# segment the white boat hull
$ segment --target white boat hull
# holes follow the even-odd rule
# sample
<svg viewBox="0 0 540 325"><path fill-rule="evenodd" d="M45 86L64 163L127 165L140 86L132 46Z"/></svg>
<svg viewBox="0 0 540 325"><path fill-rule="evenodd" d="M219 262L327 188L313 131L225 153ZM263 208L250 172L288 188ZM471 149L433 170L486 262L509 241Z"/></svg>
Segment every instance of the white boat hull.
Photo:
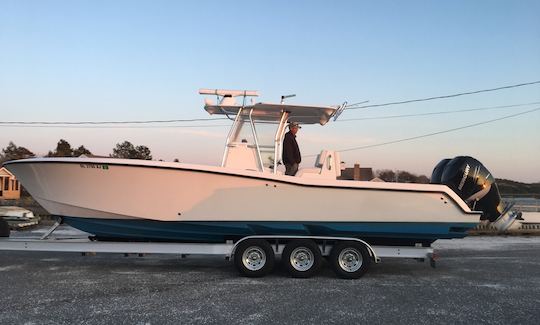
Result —
<svg viewBox="0 0 540 325"><path fill-rule="evenodd" d="M293 223L324 225L330 223L355 224L414 224L447 225L459 229L473 227L479 222L480 213L472 212L454 192L444 185L382 183L308 179L249 171L232 170L224 168L149 161L106 159L57 158L53 159L33 159L11 162L7 166L41 205L52 214L69 218L96 220L135 221L177 223L229 223L233 224L274 223L288 224Z"/></svg>

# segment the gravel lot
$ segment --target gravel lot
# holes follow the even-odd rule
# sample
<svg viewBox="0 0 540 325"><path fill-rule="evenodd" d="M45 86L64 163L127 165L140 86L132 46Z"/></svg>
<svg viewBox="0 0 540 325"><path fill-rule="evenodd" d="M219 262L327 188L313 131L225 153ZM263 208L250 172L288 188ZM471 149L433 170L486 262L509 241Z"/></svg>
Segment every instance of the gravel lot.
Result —
<svg viewBox="0 0 540 325"><path fill-rule="evenodd" d="M540 317L540 237L470 237L462 240L442 241L435 244L440 256L436 270L413 260L387 259L372 267L364 277L358 280L337 279L326 265L317 277L309 279L291 279L280 267L269 277L253 279L239 277L231 263L216 257L194 257L182 260L172 256L159 255L125 257L119 254L102 254L94 256L83 256L73 253L14 252L0 251L0 276L2 287L0 298L0 324L204 324L225 323L250 324L285 323L289 324L328 323L422 324L449 323L537 324Z"/></svg>

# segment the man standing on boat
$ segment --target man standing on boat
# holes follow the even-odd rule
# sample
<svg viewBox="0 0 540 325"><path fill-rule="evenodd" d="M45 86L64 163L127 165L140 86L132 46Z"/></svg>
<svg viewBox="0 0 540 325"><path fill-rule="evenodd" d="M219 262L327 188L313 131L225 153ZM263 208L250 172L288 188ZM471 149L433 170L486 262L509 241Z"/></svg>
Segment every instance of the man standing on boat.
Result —
<svg viewBox="0 0 540 325"><path fill-rule="evenodd" d="M300 127L298 122L290 122L289 125L289 131L285 135L283 143L283 153L282 157L286 170L285 175L293 176L297 173L299 164L301 161L301 157L299 148L296 139L296 134L301 127Z"/></svg>

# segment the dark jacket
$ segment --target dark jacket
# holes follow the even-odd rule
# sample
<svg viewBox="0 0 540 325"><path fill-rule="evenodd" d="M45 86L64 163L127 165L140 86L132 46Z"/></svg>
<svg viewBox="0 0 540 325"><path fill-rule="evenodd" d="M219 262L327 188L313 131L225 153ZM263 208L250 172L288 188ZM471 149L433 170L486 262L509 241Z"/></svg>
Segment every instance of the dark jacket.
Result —
<svg viewBox="0 0 540 325"><path fill-rule="evenodd" d="M299 148L296 140L296 136L289 131L285 135L283 143L283 153L282 158L284 164L292 164L301 162L301 157Z"/></svg>

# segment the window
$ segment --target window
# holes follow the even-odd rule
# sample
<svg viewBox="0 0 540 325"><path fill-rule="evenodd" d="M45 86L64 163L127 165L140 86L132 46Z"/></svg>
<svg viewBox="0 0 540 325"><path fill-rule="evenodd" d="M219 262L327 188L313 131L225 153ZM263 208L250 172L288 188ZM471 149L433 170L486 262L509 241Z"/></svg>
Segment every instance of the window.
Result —
<svg viewBox="0 0 540 325"><path fill-rule="evenodd" d="M7 191L9 190L9 178L6 177L4 180L4 190Z"/></svg>
<svg viewBox="0 0 540 325"><path fill-rule="evenodd" d="M11 180L11 190L14 190L15 188L15 180Z"/></svg>
<svg viewBox="0 0 540 325"><path fill-rule="evenodd" d="M19 183L16 179L15 184L15 190L18 191L19 189Z"/></svg>

